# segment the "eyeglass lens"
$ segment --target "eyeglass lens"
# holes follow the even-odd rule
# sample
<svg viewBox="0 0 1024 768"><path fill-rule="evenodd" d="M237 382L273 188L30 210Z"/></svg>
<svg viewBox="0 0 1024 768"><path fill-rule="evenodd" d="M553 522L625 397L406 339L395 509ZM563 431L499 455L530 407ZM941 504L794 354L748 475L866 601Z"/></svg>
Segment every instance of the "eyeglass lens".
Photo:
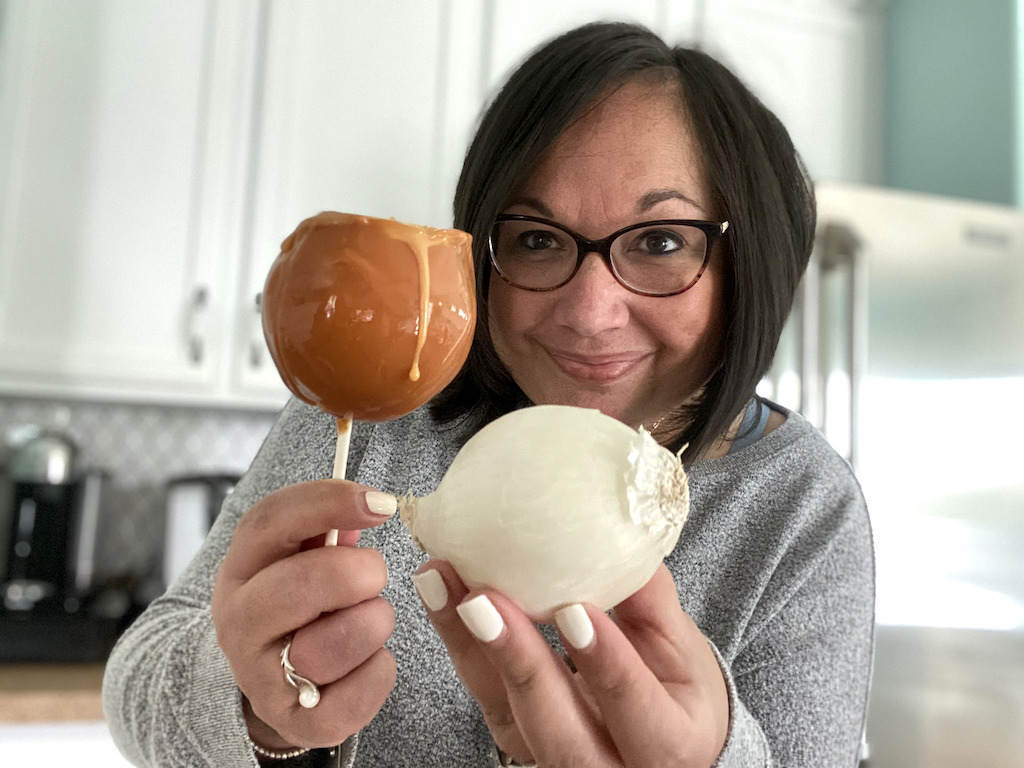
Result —
<svg viewBox="0 0 1024 768"><path fill-rule="evenodd" d="M641 226L624 231L610 243L609 252L613 269L620 281L641 292L668 293L686 288L699 276L704 265L708 244L706 233L698 227L682 224L654 224ZM534 221L511 220L497 222L491 236L491 249L497 268L506 279L523 288L538 290L554 288L566 282L576 268L578 261L578 247L575 239L570 233L554 226Z"/></svg>

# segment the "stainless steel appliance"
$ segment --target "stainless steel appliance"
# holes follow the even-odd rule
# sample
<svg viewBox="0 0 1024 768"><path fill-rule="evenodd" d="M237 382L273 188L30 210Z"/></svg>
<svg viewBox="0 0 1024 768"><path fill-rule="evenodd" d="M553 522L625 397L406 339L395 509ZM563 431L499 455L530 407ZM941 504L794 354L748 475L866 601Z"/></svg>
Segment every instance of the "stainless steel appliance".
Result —
<svg viewBox="0 0 1024 768"><path fill-rule="evenodd" d="M75 612L94 587L96 546L103 474L93 471L82 471L78 465L78 449L70 439L57 433L43 433L31 439L13 454L8 471L10 482L11 508L3 590L3 605L9 611L45 610Z"/></svg>
<svg viewBox="0 0 1024 768"><path fill-rule="evenodd" d="M198 551L211 527L225 499L239 480L239 476L231 474L201 474L176 477L169 480L167 486L162 573L163 587L171 585L184 570Z"/></svg>
<svg viewBox="0 0 1024 768"><path fill-rule="evenodd" d="M868 187L819 184L819 232L815 255L772 372L760 391L809 416L856 468L872 515L877 563L877 645L866 738L866 763L873 768L942 768L969 765L1003 768L1024 766L1024 356L1024 212L1008 207Z"/></svg>
<svg viewBox="0 0 1024 768"><path fill-rule="evenodd" d="M0 660L85 660L104 655L112 627L107 605L101 617L97 615L96 557L105 473L83 467L77 447L67 436L45 431L29 439L10 455L3 485L4 553L0 563Z"/></svg>

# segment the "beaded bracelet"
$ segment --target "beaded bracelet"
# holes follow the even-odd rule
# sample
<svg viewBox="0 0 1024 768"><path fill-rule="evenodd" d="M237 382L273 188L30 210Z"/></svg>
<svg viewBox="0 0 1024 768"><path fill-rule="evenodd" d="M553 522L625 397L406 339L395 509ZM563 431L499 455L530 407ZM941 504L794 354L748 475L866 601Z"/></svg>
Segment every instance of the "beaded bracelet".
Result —
<svg viewBox="0 0 1024 768"><path fill-rule="evenodd" d="M524 768L537 768L536 762L522 763L517 762L499 748L496 748L498 759L498 764L503 767L507 766Z"/></svg>
<svg viewBox="0 0 1024 768"><path fill-rule="evenodd" d="M274 760L283 760L293 758L305 754L310 751L309 748L302 748L298 747L284 751L273 751L265 749L250 740L254 753L259 756Z"/></svg>

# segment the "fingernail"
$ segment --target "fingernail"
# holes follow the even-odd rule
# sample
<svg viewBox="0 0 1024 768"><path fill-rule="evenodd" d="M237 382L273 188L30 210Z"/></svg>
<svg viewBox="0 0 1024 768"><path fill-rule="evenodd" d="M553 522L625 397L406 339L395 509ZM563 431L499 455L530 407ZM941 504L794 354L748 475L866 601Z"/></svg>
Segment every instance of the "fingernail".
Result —
<svg viewBox="0 0 1024 768"><path fill-rule="evenodd" d="M486 643L494 642L501 633L504 626L502 618L486 595L480 595L457 606L457 610L464 623L471 633L480 641Z"/></svg>
<svg viewBox="0 0 1024 768"><path fill-rule="evenodd" d="M397 510L397 499L394 495L377 491L368 491L365 496L366 502L371 512L383 516L392 516Z"/></svg>
<svg viewBox="0 0 1024 768"><path fill-rule="evenodd" d="M430 611L437 612L444 608L448 601L448 592L444 580L438 571L432 568L413 575L412 580L415 588L421 600Z"/></svg>
<svg viewBox="0 0 1024 768"><path fill-rule="evenodd" d="M568 642L576 649L585 649L594 641L594 630L593 625L583 606L577 603L568 606L557 611L554 616L556 625Z"/></svg>

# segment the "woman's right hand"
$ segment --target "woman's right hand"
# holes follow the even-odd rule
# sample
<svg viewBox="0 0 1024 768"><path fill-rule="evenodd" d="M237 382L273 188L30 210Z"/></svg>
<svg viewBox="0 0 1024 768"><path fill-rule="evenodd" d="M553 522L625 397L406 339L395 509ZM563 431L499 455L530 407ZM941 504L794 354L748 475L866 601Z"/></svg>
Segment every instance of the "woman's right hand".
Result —
<svg viewBox="0 0 1024 768"><path fill-rule="evenodd" d="M397 507L394 497L345 480L323 480L288 486L260 500L240 519L217 577L212 600L212 615L218 639L246 701L246 716L252 741L267 749L335 746L367 724L378 712L396 682L396 663L383 645L394 629L394 609L380 594L387 582L387 567L380 552L356 546L360 530L382 524ZM316 708L306 709L299 705L298 691L287 682L281 664L281 651L290 636L292 641L289 657L298 674L315 682L322 696ZM323 547L325 532L339 529L338 547Z"/></svg>

